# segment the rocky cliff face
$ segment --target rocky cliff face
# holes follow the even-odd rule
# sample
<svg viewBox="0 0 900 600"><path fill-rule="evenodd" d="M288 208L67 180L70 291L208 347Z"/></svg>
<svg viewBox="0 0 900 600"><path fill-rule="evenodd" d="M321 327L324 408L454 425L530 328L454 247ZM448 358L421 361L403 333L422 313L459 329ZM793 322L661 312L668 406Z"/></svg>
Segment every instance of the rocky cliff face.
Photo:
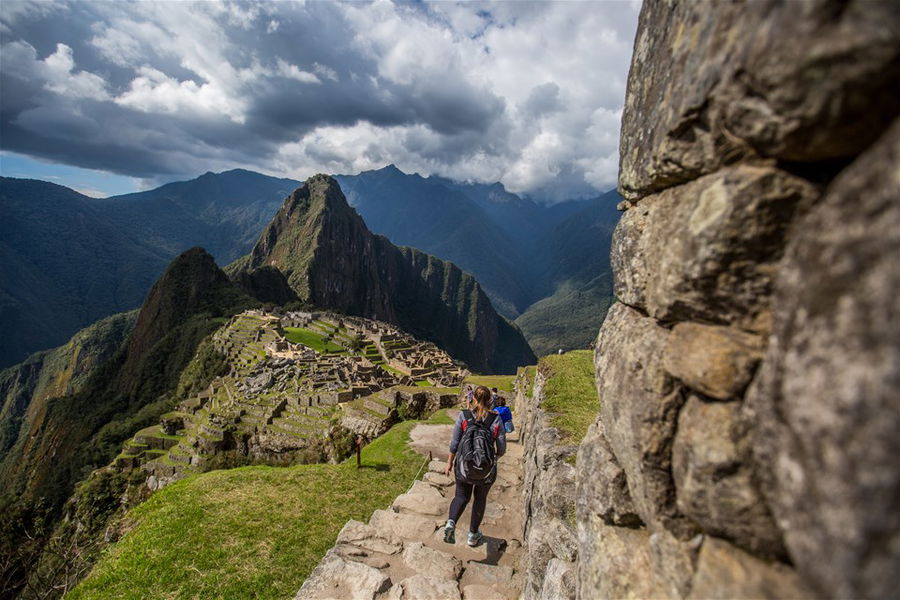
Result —
<svg viewBox="0 0 900 600"><path fill-rule="evenodd" d="M596 341L595 359L600 415L579 449L577 467L578 597L891 597L900 593L900 510L900 436L900 409L896 401L900 380L900 170L900 123L895 91L900 87L900 10L895 2L831 2L674 3L647 0L640 17L622 125L620 191L628 200L611 249L618 303L610 311Z"/></svg>
<svg viewBox="0 0 900 600"><path fill-rule="evenodd" d="M316 175L288 197L249 255L230 266L229 271L239 281L263 267L275 267L283 273L290 287L300 300L342 313L390 322L418 337L434 342L478 371L497 373L513 373L516 367L534 361L534 356L520 332L496 313L475 279L452 264L410 248L395 247L386 238L372 234L355 211L348 205L335 180L325 175Z"/></svg>

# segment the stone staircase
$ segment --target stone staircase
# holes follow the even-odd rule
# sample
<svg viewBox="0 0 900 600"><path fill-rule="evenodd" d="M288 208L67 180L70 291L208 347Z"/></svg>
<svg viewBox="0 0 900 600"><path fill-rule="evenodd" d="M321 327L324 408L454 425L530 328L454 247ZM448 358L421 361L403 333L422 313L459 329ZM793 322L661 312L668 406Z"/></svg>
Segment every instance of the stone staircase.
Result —
<svg viewBox="0 0 900 600"><path fill-rule="evenodd" d="M330 549L295 596L295 600L344 598L406 600L458 599L463 600L497 600L518 598L523 585L518 563L522 557L522 448L515 442L508 443L508 452L500 461L497 481L491 489L482 528L486 540L476 548L467 547L466 540L471 503L466 509L457 528L457 541L453 545L443 542L443 530L454 488L452 477L443 474L452 426L418 425L411 435L415 442L419 428L431 428L431 444L412 444L419 452L429 447L439 458L431 461L422 480L416 481L406 493L396 498L389 509L375 511L367 523L349 521L338 535L335 546Z"/></svg>

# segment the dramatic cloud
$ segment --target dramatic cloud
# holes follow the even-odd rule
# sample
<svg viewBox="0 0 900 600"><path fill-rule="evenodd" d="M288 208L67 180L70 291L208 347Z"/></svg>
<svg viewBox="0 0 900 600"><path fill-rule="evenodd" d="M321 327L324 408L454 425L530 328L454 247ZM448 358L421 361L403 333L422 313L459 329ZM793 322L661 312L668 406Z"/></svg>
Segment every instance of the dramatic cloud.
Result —
<svg viewBox="0 0 900 600"><path fill-rule="evenodd" d="M239 166L299 180L314 172L351 173L395 163L403 170L483 181L501 181L511 190L550 200L595 193L615 185L619 122L638 9L636 2L365 3L289 2L95 2L50 3L5 0L0 6L0 149L74 166L104 170L156 183Z"/></svg>

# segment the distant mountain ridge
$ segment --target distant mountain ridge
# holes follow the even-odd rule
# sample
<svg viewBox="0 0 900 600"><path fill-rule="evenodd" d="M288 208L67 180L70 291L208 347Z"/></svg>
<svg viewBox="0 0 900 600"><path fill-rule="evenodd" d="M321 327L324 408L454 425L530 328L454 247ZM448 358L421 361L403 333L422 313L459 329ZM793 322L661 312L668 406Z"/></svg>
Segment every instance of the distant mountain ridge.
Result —
<svg viewBox="0 0 900 600"><path fill-rule="evenodd" d="M71 335L99 319L140 306L152 284L170 260L188 247L203 246L223 265L248 252L283 201L301 183L238 169L216 174L208 173L189 181L166 184L153 190L103 199L90 198L65 187L42 181L0 178L0 327L6 333L0 348L0 368L24 360L31 352L64 344ZM510 319L515 317L538 354L588 344L604 313L602 298L612 297L606 246L618 216L614 191L599 199L574 201L546 206L506 191L501 184L462 183L439 177L410 176L391 166L353 176L336 176L346 196L372 231L387 236L394 244L413 247L453 263L476 276L495 308ZM581 289L595 280L598 284L574 304L555 302L552 327L542 328L543 319L533 318L539 302L554 295L559 302L561 285ZM245 280L244 284L274 292L274 281L263 281L269 273L254 271L255 283ZM596 309L593 317L585 321L575 314L588 314L587 303ZM288 288L267 300L283 304Z"/></svg>
<svg viewBox="0 0 900 600"><path fill-rule="evenodd" d="M6 335L0 347L0 368L24 360L31 352L64 344L74 332L104 317L140 306L152 285L173 258L189 247L204 246L224 265L247 252L284 199L300 183L241 170L216 174L208 173L192 181L171 183L153 190L103 199L90 198L63 186L36 180L0 178L0 327Z"/></svg>

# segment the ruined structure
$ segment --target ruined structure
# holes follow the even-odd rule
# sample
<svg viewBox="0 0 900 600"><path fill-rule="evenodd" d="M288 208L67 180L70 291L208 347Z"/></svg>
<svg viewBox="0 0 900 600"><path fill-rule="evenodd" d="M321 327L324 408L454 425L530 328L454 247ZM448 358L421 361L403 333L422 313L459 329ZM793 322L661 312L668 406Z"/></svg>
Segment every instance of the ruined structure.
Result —
<svg viewBox="0 0 900 600"><path fill-rule="evenodd" d="M600 415L579 449L577 464L577 595L582 598L839 597L892 597L900 593L900 462L900 405L896 402L900 381L900 102L900 7L894 2L813 2L677 3L647 0L640 17L622 124L620 190L626 200L612 250L617 298L599 334L594 352Z"/></svg>
<svg viewBox="0 0 900 600"><path fill-rule="evenodd" d="M227 360L230 371L194 397L181 402L175 411L163 415L160 423L137 432L114 463L118 469L142 468L148 475L148 484L152 490L207 466L212 458L229 450L252 459L278 464L306 459L302 451L321 445L324 439L337 433L361 435L367 441L382 433L401 416L414 417L456 402L458 386L468 371L431 343L422 342L386 323L328 313L289 313L283 316L250 309L235 316L213 336L213 346ZM325 347L318 350L287 338L299 331L309 343L318 342Z"/></svg>

